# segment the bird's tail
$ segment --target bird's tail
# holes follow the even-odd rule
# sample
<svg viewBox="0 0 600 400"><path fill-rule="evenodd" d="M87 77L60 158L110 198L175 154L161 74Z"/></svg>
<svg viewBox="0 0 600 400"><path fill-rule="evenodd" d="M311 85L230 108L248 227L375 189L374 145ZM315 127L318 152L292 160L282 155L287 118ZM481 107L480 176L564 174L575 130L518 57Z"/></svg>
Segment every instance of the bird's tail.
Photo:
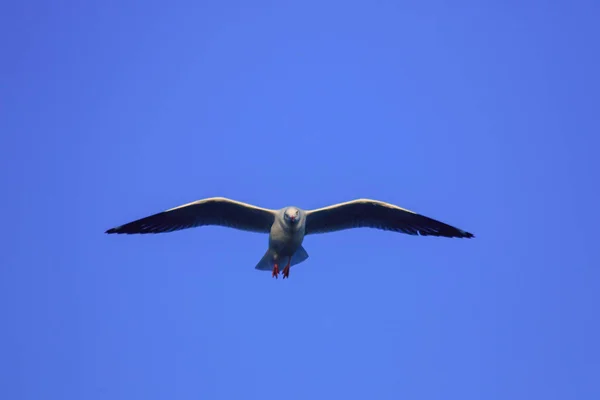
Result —
<svg viewBox="0 0 600 400"><path fill-rule="evenodd" d="M267 271L271 271L273 268L273 257L271 251L267 250L265 254L257 264L255 267L255 269ZM294 266L306 260L309 256L305 249L301 245L292 257L290 266ZM287 262L286 260L281 262L284 265L280 265L280 269L284 269L283 268Z"/></svg>

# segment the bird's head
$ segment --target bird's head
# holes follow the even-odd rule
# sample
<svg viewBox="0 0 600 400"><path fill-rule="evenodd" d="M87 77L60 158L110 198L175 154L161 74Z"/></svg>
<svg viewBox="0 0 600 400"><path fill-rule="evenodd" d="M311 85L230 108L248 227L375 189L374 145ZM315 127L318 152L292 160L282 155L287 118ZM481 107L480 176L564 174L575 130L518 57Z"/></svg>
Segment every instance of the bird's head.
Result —
<svg viewBox="0 0 600 400"><path fill-rule="evenodd" d="M292 224L294 224L298 222L300 218L300 210L294 207L288 207L284 212L284 219L288 222Z"/></svg>

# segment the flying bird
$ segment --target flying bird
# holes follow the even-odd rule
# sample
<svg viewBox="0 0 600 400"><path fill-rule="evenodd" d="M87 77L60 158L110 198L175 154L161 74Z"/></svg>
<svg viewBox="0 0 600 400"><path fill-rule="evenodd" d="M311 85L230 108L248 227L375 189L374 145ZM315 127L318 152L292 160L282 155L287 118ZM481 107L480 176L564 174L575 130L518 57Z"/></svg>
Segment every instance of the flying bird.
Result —
<svg viewBox="0 0 600 400"><path fill-rule="evenodd" d="M286 262L282 272L284 279L289 277L290 267L305 261L309 257L302 245L305 235L332 232L363 227L392 231L413 235L446 237L451 238L474 238L473 234L389 203L368 199L359 199L311 210L305 210L292 206L277 210L269 209L222 197L203 199L183 205L107 230L107 234L155 234L202 226L213 225L228 227L241 230L269 234L268 249L255 268L259 270L271 270L273 277L278 278L281 263Z"/></svg>

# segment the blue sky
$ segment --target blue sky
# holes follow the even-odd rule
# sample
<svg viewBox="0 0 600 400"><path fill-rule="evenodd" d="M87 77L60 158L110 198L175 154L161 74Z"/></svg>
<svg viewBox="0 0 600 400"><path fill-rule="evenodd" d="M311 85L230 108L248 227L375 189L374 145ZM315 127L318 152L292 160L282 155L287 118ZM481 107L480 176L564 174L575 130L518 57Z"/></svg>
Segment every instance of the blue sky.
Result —
<svg viewBox="0 0 600 400"><path fill-rule="evenodd" d="M600 399L599 297L597 160L599 91L598 6L591 1L451 2L263 2L151 2L15 2L1 6L0 25L3 61L0 65L0 143L3 222L0 280L0 398L5 399L371 399ZM417 237L365 229L308 237L304 244L311 257L283 282L253 268L266 249L267 236L214 227L153 236L107 236L107 228L197 199L220 195L276 209L290 204L309 209L365 196L391 202L477 234L474 240Z"/></svg>

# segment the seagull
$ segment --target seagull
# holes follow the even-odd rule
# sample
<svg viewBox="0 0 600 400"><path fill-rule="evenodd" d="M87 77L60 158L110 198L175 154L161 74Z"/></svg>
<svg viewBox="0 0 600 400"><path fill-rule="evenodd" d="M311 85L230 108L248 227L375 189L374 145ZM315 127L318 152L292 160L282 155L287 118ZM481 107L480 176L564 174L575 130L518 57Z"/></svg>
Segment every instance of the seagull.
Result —
<svg viewBox="0 0 600 400"><path fill-rule="evenodd" d="M311 210L304 210L293 205L277 210L269 209L222 197L213 197L192 202L109 229L104 233L111 234L153 234L176 231L190 228L211 225L222 226L245 231L269 234L268 249L256 266L257 270L272 271L272 277L278 278L281 262L287 262L282 272L283 279L289 278L290 267L305 261L309 257L302 245L305 235L333 232L362 227L398 232L410 235L433 236L452 238L474 238L473 234L392 204L381 201L368 199L358 199Z"/></svg>

